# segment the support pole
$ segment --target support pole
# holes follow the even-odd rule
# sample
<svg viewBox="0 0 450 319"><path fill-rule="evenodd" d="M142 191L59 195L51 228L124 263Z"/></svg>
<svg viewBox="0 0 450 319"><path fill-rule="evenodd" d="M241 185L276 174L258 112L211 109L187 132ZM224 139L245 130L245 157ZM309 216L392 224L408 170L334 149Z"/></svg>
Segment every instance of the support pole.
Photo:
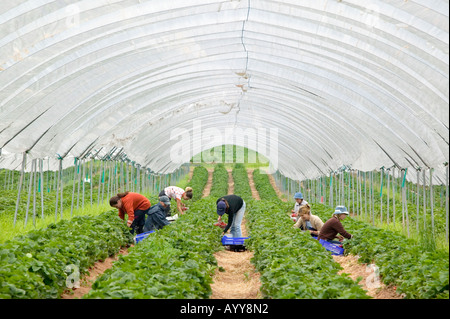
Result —
<svg viewBox="0 0 450 319"><path fill-rule="evenodd" d="M15 226L17 219L18 210L20 201L22 186L23 182L24 172L26 165L26 163L27 155L25 151L23 154L22 164L19 182L18 190L18 194L17 198L15 211L14 218L14 226Z"/></svg>
<svg viewBox="0 0 450 319"><path fill-rule="evenodd" d="M40 159L40 184L41 202L41 216L43 220L44 218L44 179L43 170L44 160L42 159Z"/></svg>

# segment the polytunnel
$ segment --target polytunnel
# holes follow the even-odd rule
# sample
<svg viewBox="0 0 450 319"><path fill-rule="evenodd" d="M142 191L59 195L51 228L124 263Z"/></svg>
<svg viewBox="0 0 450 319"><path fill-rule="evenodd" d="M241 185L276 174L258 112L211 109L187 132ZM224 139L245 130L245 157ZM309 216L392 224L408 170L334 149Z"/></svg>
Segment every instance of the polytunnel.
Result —
<svg viewBox="0 0 450 319"><path fill-rule="evenodd" d="M278 299L449 299L449 0L0 0L0 299L146 299L153 299L157 307L170 300L164 312L170 319L190 314L271 314L287 311L288 303L272 303ZM211 299L204 304L185 302L184 299ZM224 303L220 299L253 301Z"/></svg>
<svg viewBox="0 0 450 319"><path fill-rule="evenodd" d="M436 178L446 180L445 169L449 160L449 1L339 0L172 0L168 1L116 0L65 1L59 0L7 0L0 7L0 167L19 170L23 159L27 159L26 170L31 168L31 159L46 159L54 170L63 159L65 166L73 165L74 158L111 156L128 159L156 173L171 173L200 151L224 144L236 144L254 149L267 157L278 172L294 181L326 175L344 165L366 171L385 167L434 169Z"/></svg>

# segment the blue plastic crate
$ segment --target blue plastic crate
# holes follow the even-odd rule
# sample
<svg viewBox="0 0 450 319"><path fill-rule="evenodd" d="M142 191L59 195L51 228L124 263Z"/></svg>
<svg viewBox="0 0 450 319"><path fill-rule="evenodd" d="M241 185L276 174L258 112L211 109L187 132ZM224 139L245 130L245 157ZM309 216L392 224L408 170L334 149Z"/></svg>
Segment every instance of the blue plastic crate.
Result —
<svg viewBox="0 0 450 319"><path fill-rule="evenodd" d="M251 237L231 237L223 236L222 239L222 244L225 245L244 245L244 243L245 239L249 239Z"/></svg>
<svg viewBox="0 0 450 319"><path fill-rule="evenodd" d="M341 246L325 241L327 240L320 239L319 242L326 250L331 251L332 255L343 255L344 251L344 248L340 247Z"/></svg>
<svg viewBox="0 0 450 319"><path fill-rule="evenodd" d="M135 236L134 240L136 244L138 243L149 236L150 234L155 232L154 230L152 231L146 232L139 234Z"/></svg>

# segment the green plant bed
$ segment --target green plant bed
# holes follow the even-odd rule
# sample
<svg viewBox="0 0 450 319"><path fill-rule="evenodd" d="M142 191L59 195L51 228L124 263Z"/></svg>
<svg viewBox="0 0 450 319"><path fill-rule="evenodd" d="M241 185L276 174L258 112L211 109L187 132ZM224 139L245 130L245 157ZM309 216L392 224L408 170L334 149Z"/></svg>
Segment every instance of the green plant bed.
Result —
<svg viewBox="0 0 450 319"><path fill-rule="evenodd" d="M338 275L337 272L342 268L333 259L330 252L326 251L320 243L308 234L292 227L292 222L287 215L286 212L290 204L276 200L270 201L263 200L250 202L247 207L248 211L247 218L250 230L250 237L247 241L247 247L255 252L252 260L256 268L261 274L262 291L264 298L281 299L333 299L337 298L354 299L364 299L369 298L364 290L354 281L346 275Z"/></svg>
<svg viewBox="0 0 450 319"><path fill-rule="evenodd" d="M234 194L239 196L245 200L246 202L251 200L252 198L252 192L249 184L248 175L246 167L242 164L235 164L235 165L232 170L232 174L234 185Z"/></svg>
<svg viewBox="0 0 450 319"><path fill-rule="evenodd" d="M82 298L101 298L112 299L119 298L148 299L153 298L176 299L187 299L208 298L211 293L212 275L218 264L212 253L222 249L220 238L221 229L212 225L215 221L215 201L212 197L191 203L189 211L175 222L152 234L129 250L129 255L121 256L117 262L93 283L92 290Z"/></svg>
<svg viewBox="0 0 450 319"><path fill-rule="evenodd" d="M359 261L363 263L375 263L379 268L382 279L385 284L392 284L397 286L397 292L405 294L406 298L428 299L449 298L449 262L448 253L444 251L429 250L418 242L392 231L378 228L348 216L343 222L345 229L354 236L351 240L344 240L345 254L352 254L360 256ZM324 222L330 218L332 210L327 206L319 204L312 204L312 213L321 217Z"/></svg>
<svg viewBox="0 0 450 319"><path fill-rule="evenodd" d="M2 279L0 283L0 298L23 298L27 299L34 298L58 298L66 288L68 275L73 272L66 272L69 266L71 270L78 269L80 275L84 274L94 263L118 252L120 247L128 245L133 242L129 229L117 215L116 211L109 211L97 216L78 216L68 220L63 220L57 223L51 224L45 229L31 231L24 235L19 236L0 245L0 275Z"/></svg>
<svg viewBox="0 0 450 319"><path fill-rule="evenodd" d="M214 197L219 197L227 195L229 186L228 183L229 175L227 170L223 164L217 164L214 169L212 183L211 191L209 196Z"/></svg>

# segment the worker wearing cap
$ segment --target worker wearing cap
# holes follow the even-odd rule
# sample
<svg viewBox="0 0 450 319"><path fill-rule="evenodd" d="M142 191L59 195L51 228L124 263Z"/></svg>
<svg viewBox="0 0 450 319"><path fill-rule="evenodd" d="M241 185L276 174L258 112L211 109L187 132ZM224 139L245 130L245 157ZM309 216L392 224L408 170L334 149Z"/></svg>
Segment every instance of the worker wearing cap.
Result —
<svg viewBox="0 0 450 319"><path fill-rule="evenodd" d="M301 207L308 204L308 203L306 200L305 201L301 192L297 192L296 194L295 192L294 198L296 202L293 210L291 210L292 214L291 216L294 221L298 221L298 214L300 207Z"/></svg>
<svg viewBox="0 0 450 319"><path fill-rule="evenodd" d="M345 206L337 206L333 215L322 227L319 233L318 240L322 239L332 243L336 243L339 244L344 238L351 239L353 236L345 230L341 222L342 220L346 218L349 214ZM340 241L335 240L336 236Z"/></svg>
<svg viewBox="0 0 450 319"><path fill-rule="evenodd" d="M170 223L166 218L166 209L170 207L170 199L166 196L160 196L159 198L160 202L149 209L147 213L147 217L145 221L144 232L153 231L155 228L159 230Z"/></svg>
<svg viewBox="0 0 450 319"><path fill-rule="evenodd" d="M224 229L222 236L230 229L231 237L242 237L241 224L245 211L246 205L243 199L237 195L231 194L232 195L227 195L220 198L216 201L217 209L217 213L219 216L218 221L220 222L222 217L225 213L228 214L228 222Z"/></svg>

